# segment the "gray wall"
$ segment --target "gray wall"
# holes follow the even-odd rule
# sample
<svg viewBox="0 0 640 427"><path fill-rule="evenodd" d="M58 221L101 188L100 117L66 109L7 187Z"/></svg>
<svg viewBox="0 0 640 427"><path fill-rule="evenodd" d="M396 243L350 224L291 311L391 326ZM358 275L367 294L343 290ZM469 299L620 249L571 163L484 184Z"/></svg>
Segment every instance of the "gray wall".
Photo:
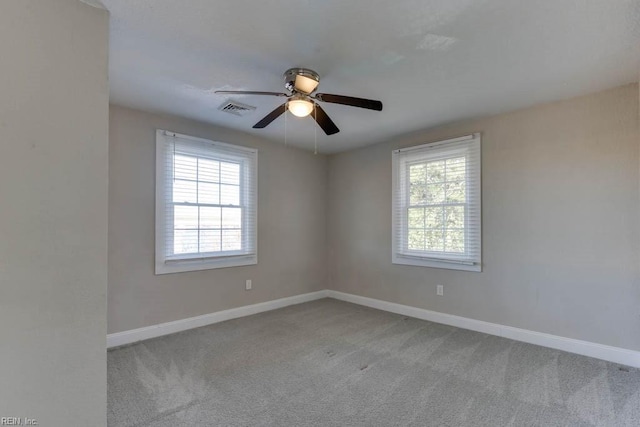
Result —
<svg viewBox="0 0 640 427"><path fill-rule="evenodd" d="M236 307L324 289L326 281L326 215L327 157L265 141L247 134L177 118L146 113L117 106L110 106L109 213L109 259L108 332L112 333L190 317ZM258 265L154 276L155 154L155 132L157 128L225 142L258 148ZM253 290L245 291L245 279L253 279Z"/></svg>
<svg viewBox="0 0 640 427"><path fill-rule="evenodd" d="M640 351L639 214L639 171L638 86L633 84L583 97L483 119L460 123L400 138L395 141L332 156L329 161L329 286L336 290L501 324L632 349ZM475 273L391 264L391 149L472 133L483 132L483 273ZM444 284L444 297L436 297L436 284Z"/></svg>
<svg viewBox="0 0 640 427"><path fill-rule="evenodd" d="M106 339L108 152L108 13L76 0L22 0L0 2L0 56L2 60L0 84L0 133L2 137L0 166L0 416L35 417L41 426L102 426L106 424Z"/></svg>
<svg viewBox="0 0 640 427"><path fill-rule="evenodd" d="M487 118L463 122L407 136L391 142L327 157L272 143L242 133L189 121L112 106L110 124L109 270L108 331L112 333L327 288L486 321L600 343L640 350L640 218L638 84L632 84L587 96ZM157 276L153 274L154 240L154 129L159 128L259 148L259 265ZM391 265L391 149L472 133L483 133L483 273L476 273L396 265ZM445 285L445 297L436 297L435 285ZM244 280L254 280L254 291L244 291Z"/></svg>

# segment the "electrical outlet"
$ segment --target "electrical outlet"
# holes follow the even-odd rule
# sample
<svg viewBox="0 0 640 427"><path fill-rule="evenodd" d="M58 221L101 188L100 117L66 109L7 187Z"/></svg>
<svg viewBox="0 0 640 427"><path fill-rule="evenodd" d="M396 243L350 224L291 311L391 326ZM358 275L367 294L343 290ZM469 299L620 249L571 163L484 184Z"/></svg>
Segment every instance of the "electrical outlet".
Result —
<svg viewBox="0 0 640 427"><path fill-rule="evenodd" d="M443 296L443 285L437 285L437 295L439 296Z"/></svg>
<svg viewBox="0 0 640 427"><path fill-rule="evenodd" d="M252 280L246 280L246 287L245 285L246 290L251 290L252 288Z"/></svg>

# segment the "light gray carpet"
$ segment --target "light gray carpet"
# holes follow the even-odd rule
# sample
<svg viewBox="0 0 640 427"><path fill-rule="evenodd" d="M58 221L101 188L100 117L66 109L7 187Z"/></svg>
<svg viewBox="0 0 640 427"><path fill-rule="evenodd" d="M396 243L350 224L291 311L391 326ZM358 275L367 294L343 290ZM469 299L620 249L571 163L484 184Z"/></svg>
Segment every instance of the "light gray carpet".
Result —
<svg viewBox="0 0 640 427"><path fill-rule="evenodd" d="M108 355L108 426L523 426L640 426L640 371L597 360L492 336L401 316L329 299L324 299L159 338L111 351Z"/></svg>

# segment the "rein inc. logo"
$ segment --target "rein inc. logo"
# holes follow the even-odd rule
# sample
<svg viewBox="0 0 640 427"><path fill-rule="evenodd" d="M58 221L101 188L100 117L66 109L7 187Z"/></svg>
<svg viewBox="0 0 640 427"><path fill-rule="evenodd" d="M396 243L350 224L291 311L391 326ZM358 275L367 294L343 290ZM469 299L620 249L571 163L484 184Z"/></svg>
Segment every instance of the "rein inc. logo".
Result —
<svg viewBox="0 0 640 427"><path fill-rule="evenodd" d="M0 426L37 426L38 424L37 420L32 418L24 417L0 417Z"/></svg>

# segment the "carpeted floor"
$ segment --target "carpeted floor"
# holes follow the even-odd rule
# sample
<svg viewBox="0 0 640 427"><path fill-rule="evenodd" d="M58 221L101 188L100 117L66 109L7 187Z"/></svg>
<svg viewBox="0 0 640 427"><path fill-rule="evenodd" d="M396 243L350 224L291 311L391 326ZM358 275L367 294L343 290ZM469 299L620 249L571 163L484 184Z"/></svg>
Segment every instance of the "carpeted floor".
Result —
<svg viewBox="0 0 640 427"><path fill-rule="evenodd" d="M388 313L330 299L324 299L188 331L113 350L108 353L108 426L526 426L640 426L640 370L506 339Z"/></svg>

